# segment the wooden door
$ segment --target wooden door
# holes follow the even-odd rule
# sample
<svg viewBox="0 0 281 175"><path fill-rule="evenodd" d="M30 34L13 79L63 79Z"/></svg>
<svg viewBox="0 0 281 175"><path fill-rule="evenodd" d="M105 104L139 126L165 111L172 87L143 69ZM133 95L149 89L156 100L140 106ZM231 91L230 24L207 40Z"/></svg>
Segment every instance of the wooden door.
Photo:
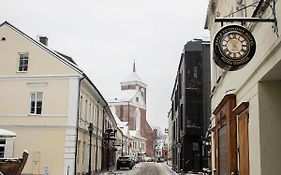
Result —
<svg viewBox="0 0 281 175"><path fill-rule="evenodd" d="M225 125L218 130L219 136L219 142L218 147L219 145L218 155L219 165L218 169L219 175L224 175L228 174L228 153L227 136L227 126Z"/></svg>
<svg viewBox="0 0 281 175"><path fill-rule="evenodd" d="M229 175L233 172L237 172L237 122L236 117L233 112L232 112L236 105L236 96L232 94L228 94L230 95L226 95L213 112L215 116L215 127L212 128L212 132L214 132L215 140L215 165L216 175Z"/></svg>
<svg viewBox="0 0 281 175"><path fill-rule="evenodd" d="M238 128L239 154L239 167L240 175L249 175L249 148L248 129L248 114L249 113L245 112L241 114L240 114L238 118Z"/></svg>

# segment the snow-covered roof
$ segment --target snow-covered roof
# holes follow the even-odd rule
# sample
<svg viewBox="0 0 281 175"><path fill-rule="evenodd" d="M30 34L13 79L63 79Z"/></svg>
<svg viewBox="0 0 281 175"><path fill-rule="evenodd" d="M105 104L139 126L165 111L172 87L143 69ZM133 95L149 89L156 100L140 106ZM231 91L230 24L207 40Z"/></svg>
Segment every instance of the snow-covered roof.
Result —
<svg viewBox="0 0 281 175"><path fill-rule="evenodd" d="M42 49L46 51L64 63L68 65L72 68L80 73L84 72L77 66L77 65L72 58L54 50L38 41L37 41L26 34L8 22L6 21L1 24L0 23L0 27L6 25L16 32L23 36L24 37L29 40Z"/></svg>
<svg viewBox="0 0 281 175"><path fill-rule="evenodd" d="M120 123L121 123L121 121L118 116L114 113L112 112L114 118L117 124Z"/></svg>
<svg viewBox="0 0 281 175"><path fill-rule="evenodd" d="M138 81L142 82L141 78L138 76L136 72L132 72L123 82L127 82Z"/></svg>
<svg viewBox="0 0 281 175"><path fill-rule="evenodd" d="M14 133L14 132L3 129L0 128L0 137L16 137L16 133Z"/></svg>
<svg viewBox="0 0 281 175"><path fill-rule="evenodd" d="M130 137L131 136L139 139L146 140L148 140L140 135L140 131L138 130L129 130Z"/></svg>
<svg viewBox="0 0 281 175"><path fill-rule="evenodd" d="M129 84L133 83L137 83L145 87L147 86L141 79L135 71L133 71L125 80L121 82L121 85Z"/></svg>
<svg viewBox="0 0 281 175"><path fill-rule="evenodd" d="M132 100L136 94L137 92L137 90L121 90L123 91L114 92L110 94L108 94L108 96L107 100L109 103L112 102L127 102Z"/></svg>
<svg viewBox="0 0 281 175"><path fill-rule="evenodd" d="M114 113L112 112L114 118L116 122L118 127L123 127L127 125L129 123L127 122L122 122L118 116Z"/></svg>
<svg viewBox="0 0 281 175"><path fill-rule="evenodd" d="M118 123L118 127L123 127L123 128L127 126L128 124L128 122L124 122L120 121L122 122Z"/></svg>

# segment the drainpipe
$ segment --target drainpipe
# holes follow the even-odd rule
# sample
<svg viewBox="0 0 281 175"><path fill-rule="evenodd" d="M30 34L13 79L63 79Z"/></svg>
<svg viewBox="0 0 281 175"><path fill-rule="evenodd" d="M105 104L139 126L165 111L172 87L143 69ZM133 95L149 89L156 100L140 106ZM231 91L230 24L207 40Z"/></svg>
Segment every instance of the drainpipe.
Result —
<svg viewBox="0 0 281 175"><path fill-rule="evenodd" d="M102 132L102 149L101 153L102 151L101 158L102 162L101 169L104 169L105 165L104 166L105 162L105 158L104 153L105 153L104 142L104 132L105 118L105 107L103 107L103 113L102 124L101 128Z"/></svg>
<svg viewBox="0 0 281 175"><path fill-rule="evenodd" d="M79 128L79 122L80 106L80 97L81 83L84 78L85 78L84 74L82 78L80 78L78 86L78 98L77 102L78 100L77 107L77 118L76 129L76 133L75 148L75 158L74 171L74 175L78 174L77 173L77 152L78 148L77 148Z"/></svg>
<svg viewBox="0 0 281 175"><path fill-rule="evenodd" d="M96 173L98 170L98 162L97 164L98 158L98 153L99 155L98 150L98 146L99 132L99 126L100 128L99 123L99 116L97 116L97 126L96 141L96 155L95 159L96 157L95 163ZM98 108L97 110L99 110ZM99 109L99 106L98 107ZM101 151L102 153L102 150Z"/></svg>

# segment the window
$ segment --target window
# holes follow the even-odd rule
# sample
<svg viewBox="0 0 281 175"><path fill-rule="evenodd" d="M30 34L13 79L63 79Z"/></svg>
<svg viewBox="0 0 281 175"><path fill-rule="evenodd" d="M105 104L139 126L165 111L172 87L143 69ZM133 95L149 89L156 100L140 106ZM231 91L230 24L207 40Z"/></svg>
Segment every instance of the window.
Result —
<svg viewBox="0 0 281 175"><path fill-rule="evenodd" d="M19 53L19 56L18 69L19 72L26 72L28 68L28 53Z"/></svg>
<svg viewBox="0 0 281 175"><path fill-rule="evenodd" d="M43 93L41 92L33 92L35 93L31 93L31 97L30 110L30 114L42 114L42 99Z"/></svg>
<svg viewBox="0 0 281 175"><path fill-rule="evenodd" d="M87 121L88 121L88 100L85 100L85 107L84 120Z"/></svg>
<svg viewBox="0 0 281 175"><path fill-rule="evenodd" d="M5 154L5 150L6 140L5 139L1 139L0 142L0 158L4 158Z"/></svg>
<svg viewBox="0 0 281 175"><path fill-rule="evenodd" d="M194 66L193 68L194 78L198 78L198 70L197 66Z"/></svg>
<svg viewBox="0 0 281 175"><path fill-rule="evenodd" d="M136 97L136 102L139 102L139 97Z"/></svg>
<svg viewBox="0 0 281 175"><path fill-rule="evenodd" d="M143 98L144 96L144 92L145 92L144 88L141 88L141 94Z"/></svg>

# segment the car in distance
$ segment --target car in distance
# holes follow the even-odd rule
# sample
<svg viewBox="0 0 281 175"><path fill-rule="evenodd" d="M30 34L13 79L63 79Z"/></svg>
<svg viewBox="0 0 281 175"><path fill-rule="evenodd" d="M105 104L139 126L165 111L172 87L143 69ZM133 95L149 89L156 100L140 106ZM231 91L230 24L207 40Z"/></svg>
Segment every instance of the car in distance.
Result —
<svg viewBox="0 0 281 175"><path fill-rule="evenodd" d="M136 157L133 155L128 155L126 156L130 157L133 163L133 166L138 163L137 161L137 157Z"/></svg>
<svg viewBox="0 0 281 175"><path fill-rule="evenodd" d="M145 160L143 156L139 156L135 158L137 158L137 163L141 162L145 162Z"/></svg>
<svg viewBox="0 0 281 175"><path fill-rule="evenodd" d="M150 157L147 161L148 162L155 162L155 158L154 157Z"/></svg>
<svg viewBox="0 0 281 175"><path fill-rule="evenodd" d="M156 162L159 163L165 162L165 159L161 157L158 157Z"/></svg>
<svg viewBox="0 0 281 175"><path fill-rule="evenodd" d="M117 170L118 170L122 167L129 167L127 168L132 169L134 165L135 164L133 159L131 158L133 157L127 156L120 156L117 161Z"/></svg>

